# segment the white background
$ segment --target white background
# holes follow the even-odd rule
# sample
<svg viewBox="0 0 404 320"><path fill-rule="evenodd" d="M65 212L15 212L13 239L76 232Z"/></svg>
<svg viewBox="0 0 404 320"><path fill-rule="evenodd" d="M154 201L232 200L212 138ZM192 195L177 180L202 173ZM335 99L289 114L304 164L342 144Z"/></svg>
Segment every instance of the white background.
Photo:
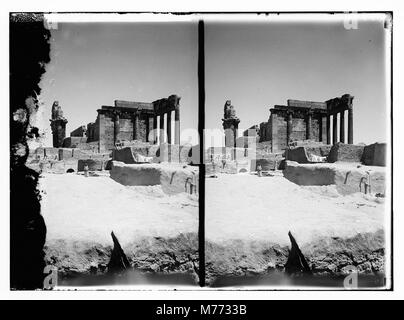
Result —
<svg viewBox="0 0 404 320"><path fill-rule="evenodd" d="M352 1L341 0L332 2L316 1L285 1L273 2L265 1L231 2L231 6L216 1L206 0L198 2L182 1L145 1L141 3L133 1L97 1L97 3L72 0L63 2L49 1L13 1L1 2L0 25L1 48L0 53L0 73L1 89L0 145L1 149L0 162L1 173L0 186L1 190L0 231L0 299L7 299L239 299L243 300L254 299L404 299L404 264L403 257L404 251L403 182L403 162L402 140L404 126L399 121L404 118L403 109L402 60L404 56L402 40L403 38L404 9L399 1ZM393 62L393 82L394 154L394 272L394 291L343 292L253 291L215 291L211 289L199 289L191 291L89 291L82 292L64 291L9 291L9 134L9 12L64 12L81 11L102 12L125 11L153 11L166 12L179 11L183 12L196 11L274 11L389 11L393 10ZM32 50L36 48L27 48L27 54Z"/></svg>

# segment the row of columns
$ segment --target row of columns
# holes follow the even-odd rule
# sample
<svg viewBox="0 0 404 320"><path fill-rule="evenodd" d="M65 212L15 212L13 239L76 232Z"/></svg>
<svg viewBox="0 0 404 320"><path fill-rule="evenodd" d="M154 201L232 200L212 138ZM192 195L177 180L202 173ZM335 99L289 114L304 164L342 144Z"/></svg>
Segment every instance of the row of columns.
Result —
<svg viewBox="0 0 404 320"><path fill-rule="evenodd" d="M338 121L338 114L340 114L340 120L339 141L345 144L345 110L340 111L331 115L327 115L327 144L331 144L331 133L330 135L331 127L330 118L333 117L332 124L332 143L335 144L338 142L338 129L337 125ZM348 144L353 144L353 112L352 108L348 108Z"/></svg>
<svg viewBox="0 0 404 320"><path fill-rule="evenodd" d="M340 124L339 141L345 144L345 109L339 112L332 115L326 115L326 127L327 132L326 139L327 144L331 144L331 138L330 127L331 129L330 121L330 117L333 116L333 132L332 136L333 140L332 143L336 144L338 141L337 115L340 114ZM348 144L353 144L353 112L352 108L348 108ZM289 144L292 132L293 123L292 122L292 111L287 111L287 143ZM307 114L306 127L306 139L311 139L312 118L313 112L309 110ZM319 140L322 141L322 125L323 117L321 116L319 123Z"/></svg>
<svg viewBox="0 0 404 320"><path fill-rule="evenodd" d="M155 133L154 143L157 143L157 117L159 117L159 140L160 144L164 143L164 137L166 133L167 139L167 143L172 145L172 111L170 111L163 113L159 115L155 115L153 118L153 129ZM174 112L174 120L175 124L174 131L174 144L180 144L180 112L178 106ZM165 125L164 116L166 113L167 119L167 127L165 130Z"/></svg>
<svg viewBox="0 0 404 320"><path fill-rule="evenodd" d="M172 123L171 110L167 112L157 115L152 116L153 119L152 130L154 130L153 143L157 143L157 134L158 126L157 128L158 116L159 118L160 129L159 132L159 138L160 144L164 142L164 136L166 132L167 137L167 143L172 144ZM133 115L133 140L139 140L140 138L139 134L140 130L140 112L135 112ZM180 115L179 108L175 108L175 144L180 144ZM120 117L118 113L114 113L114 143L117 142L120 129L119 121ZM150 140L149 139L150 127L150 117L146 117L146 141ZM164 117L165 113L167 116L167 127L165 132L165 124Z"/></svg>

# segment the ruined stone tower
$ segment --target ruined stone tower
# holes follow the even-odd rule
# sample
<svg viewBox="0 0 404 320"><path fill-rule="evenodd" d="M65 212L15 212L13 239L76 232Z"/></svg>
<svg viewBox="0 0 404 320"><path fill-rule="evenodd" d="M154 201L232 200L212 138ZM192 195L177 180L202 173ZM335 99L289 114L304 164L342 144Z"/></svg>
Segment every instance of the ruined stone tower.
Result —
<svg viewBox="0 0 404 320"><path fill-rule="evenodd" d="M222 120L223 122L223 127L225 131L225 146L228 147L234 147L236 146L236 142L238 127L239 122L240 122L239 118L237 118L236 113L234 108L231 104L231 100L227 100L224 106L224 116Z"/></svg>
<svg viewBox="0 0 404 320"><path fill-rule="evenodd" d="M65 137L66 127L66 123L68 122L63 116L63 112L60 106L59 105L58 101L55 101L52 106L52 110L50 122L51 122L51 126L53 138L53 147L54 147L58 148L63 146L63 141Z"/></svg>

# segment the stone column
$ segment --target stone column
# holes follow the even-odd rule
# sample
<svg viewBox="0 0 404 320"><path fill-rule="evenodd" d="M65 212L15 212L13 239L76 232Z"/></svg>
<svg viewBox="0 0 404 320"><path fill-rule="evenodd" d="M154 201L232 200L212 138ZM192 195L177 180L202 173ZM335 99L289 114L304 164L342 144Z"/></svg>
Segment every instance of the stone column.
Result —
<svg viewBox="0 0 404 320"><path fill-rule="evenodd" d="M120 129L119 120L119 115L120 114L116 113L114 115L114 144L118 143L117 142Z"/></svg>
<svg viewBox="0 0 404 320"><path fill-rule="evenodd" d="M266 126L265 128L264 123L260 123L259 134L260 138L260 142L265 141L266 135Z"/></svg>
<svg viewBox="0 0 404 320"><path fill-rule="evenodd" d="M156 144L157 142L157 127L158 129L157 122L157 115L154 115L153 118L153 143Z"/></svg>
<svg viewBox="0 0 404 320"><path fill-rule="evenodd" d="M234 133L233 128L226 128L225 131L225 147L230 148L234 146Z"/></svg>
<svg viewBox="0 0 404 320"><path fill-rule="evenodd" d="M278 130L278 117L276 113L271 111L270 118L270 126L271 134L270 132L271 144L271 152L273 153L277 151L278 151L279 147Z"/></svg>
<svg viewBox="0 0 404 320"><path fill-rule="evenodd" d="M159 131L160 144L164 143L164 113L161 113L160 116L160 133Z"/></svg>
<svg viewBox="0 0 404 320"><path fill-rule="evenodd" d="M307 114L306 131L306 140L307 140L311 139L311 135L312 119L312 113L310 109Z"/></svg>
<svg viewBox="0 0 404 320"><path fill-rule="evenodd" d="M146 124L145 128L146 130L146 134L145 141L148 142L149 142L150 126L150 119L149 115L146 115L146 120L145 124Z"/></svg>
<svg viewBox="0 0 404 320"><path fill-rule="evenodd" d="M337 139L337 133L338 135L337 128L337 113L336 113L334 114L333 115L333 134L332 141L333 139L333 144L336 144L338 140Z"/></svg>
<svg viewBox="0 0 404 320"><path fill-rule="evenodd" d="M290 138L291 140L292 126L292 112L288 111L287 114L287 141L286 145L289 146Z"/></svg>
<svg viewBox="0 0 404 320"><path fill-rule="evenodd" d="M172 143L171 138L171 115L172 111L171 110L167 112L167 140L168 144L171 144Z"/></svg>
<svg viewBox="0 0 404 320"><path fill-rule="evenodd" d="M176 106L175 109L175 144L179 145L180 143L180 113L179 106Z"/></svg>
<svg viewBox="0 0 404 320"><path fill-rule="evenodd" d="M68 121L64 119L59 119L53 120L52 118L51 122L51 126L53 137L53 147L58 148L64 147L63 146L63 142L65 138L66 124Z"/></svg>
<svg viewBox="0 0 404 320"><path fill-rule="evenodd" d="M331 126L330 120L330 116L331 115L327 114L326 119L326 132L327 130L326 137L326 143L329 144L331 143L330 126Z"/></svg>
<svg viewBox="0 0 404 320"><path fill-rule="evenodd" d="M135 112L133 116L133 140L139 140L140 138L139 132L140 134L139 117L140 116L139 112Z"/></svg>
<svg viewBox="0 0 404 320"><path fill-rule="evenodd" d="M345 143L345 110L344 110L340 112L340 142Z"/></svg>
<svg viewBox="0 0 404 320"><path fill-rule="evenodd" d="M351 105L348 109L348 144L353 144L353 109Z"/></svg>
<svg viewBox="0 0 404 320"><path fill-rule="evenodd" d="M322 142L323 140L323 116L320 114L318 118L319 134L319 142Z"/></svg>
<svg viewBox="0 0 404 320"><path fill-rule="evenodd" d="M98 113L98 124L99 122L98 131L98 152L102 152L105 151L106 148L105 143L105 115L101 113Z"/></svg>

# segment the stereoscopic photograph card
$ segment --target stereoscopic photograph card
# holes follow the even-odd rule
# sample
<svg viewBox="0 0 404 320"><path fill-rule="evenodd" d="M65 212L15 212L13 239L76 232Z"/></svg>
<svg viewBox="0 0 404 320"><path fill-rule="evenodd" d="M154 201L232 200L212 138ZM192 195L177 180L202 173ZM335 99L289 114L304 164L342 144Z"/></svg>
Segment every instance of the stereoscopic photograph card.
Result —
<svg viewBox="0 0 404 320"><path fill-rule="evenodd" d="M392 12L242 13L47 13L11 12L9 16L10 152L10 290L143 290L390 290L392 286L392 59Z"/></svg>

